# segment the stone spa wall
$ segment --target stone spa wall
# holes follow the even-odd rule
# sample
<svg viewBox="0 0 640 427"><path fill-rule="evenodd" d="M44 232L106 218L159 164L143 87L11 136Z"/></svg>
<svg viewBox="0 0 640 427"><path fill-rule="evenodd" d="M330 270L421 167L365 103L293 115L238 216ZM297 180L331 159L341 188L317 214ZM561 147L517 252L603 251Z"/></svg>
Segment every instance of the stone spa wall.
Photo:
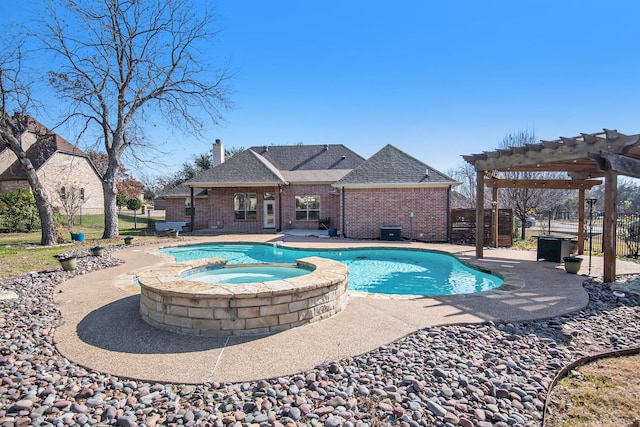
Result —
<svg viewBox="0 0 640 427"><path fill-rule="evenodd" d="M331 317L344 309L347 303L347 289L348 267L341 263L319 257L308 257L297 260L297 267L311 270L309 274L291 278L256 283L238 284L213 284L184 279L180 276L184 271L215 265L225 266L226 260L216 258L169 264L153 268L138 275L141 290L140 313L144 321L155 327L183 334L207 336L218 335L243 335L278 332Z"/></svg>

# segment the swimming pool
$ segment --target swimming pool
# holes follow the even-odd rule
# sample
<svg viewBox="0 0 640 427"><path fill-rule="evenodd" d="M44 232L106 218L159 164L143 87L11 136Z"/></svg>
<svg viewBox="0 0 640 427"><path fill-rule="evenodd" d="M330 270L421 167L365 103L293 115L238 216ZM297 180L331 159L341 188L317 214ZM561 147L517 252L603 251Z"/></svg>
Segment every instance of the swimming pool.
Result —
<svg viewBox="0 0 640 427"><path fill-rule="evenodd" d="M348 286L350 290L384 294L407 295L443 295L466 294L490 290L499 287L504 282L500 277L474 269L464 264L452 255L424 250L414 250L390 248L336 249L328 250L287 248L277 245L223 243L181 246L159 249L161 253L175 257L177 262L206 258L222 258L228 260L228 264L276 263L295 263L296 259L312 256L318 256L341 262L348 266L349 270Z"/></svg>

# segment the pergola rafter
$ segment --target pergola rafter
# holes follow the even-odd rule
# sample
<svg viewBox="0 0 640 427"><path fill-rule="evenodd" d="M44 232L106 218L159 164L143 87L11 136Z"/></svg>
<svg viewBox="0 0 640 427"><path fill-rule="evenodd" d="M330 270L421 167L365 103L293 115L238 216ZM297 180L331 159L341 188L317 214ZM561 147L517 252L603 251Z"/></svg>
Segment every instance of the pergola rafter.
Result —
<svg viewBox="0 0 640 427"><path fill-rule="evenodd" d="M614 130L604 129L604 132L587 134L583 133L574 137L561 137L556 140L537 143L462 156L468 162L474 166L477 176L476 223L482 223L482 206L484 206L484 186L493 187L493 201L497 202L498 188L526 188L575 189L579 191L579 244L582 252L583 239L585 191L603 182L592 178L605 178L605 208L603 234L604 268L604 281L610 282L615 280L615 249L617 206L617 175L640 177L640 134L626 135ZM569 180L500 180L500 172L533 172L566 172ZM482 259L484 242L482 230L478 227L476 235L476 255Z"/></svg>

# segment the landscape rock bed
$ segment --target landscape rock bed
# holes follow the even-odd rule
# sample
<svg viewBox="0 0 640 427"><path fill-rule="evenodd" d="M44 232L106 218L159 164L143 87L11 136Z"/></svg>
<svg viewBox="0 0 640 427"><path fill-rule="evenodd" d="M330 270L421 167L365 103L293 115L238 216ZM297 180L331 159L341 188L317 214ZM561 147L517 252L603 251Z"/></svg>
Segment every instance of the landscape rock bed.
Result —
<svg viewBox="0 0 640 427"><path fill-rule="evenodd" d="M595 282L584 284L590 296L590 304L581 311L552 319L515 323L496 323L434 327L419 331L400 340L363 355L332 362L292 376L235 384L204 384L192 385L143 382L85 369L61 356L55 348L54 333L61 316L52 296L59 284L71 277L120 263L112 256L113 248L106 248L104 257L92 257L80 252L77 271L65 272L59 270L36 273L0 282L0 291L14 292L19 297L0 300L0 426L55 425L171 425L231 427L251 426L364 426L386 424L409 426L539 426L549 385L560 368L585 355L637 346L640 342L640 334L636 326L640 321L639 298L632 294L617 299L607 285ZM635 276L621 281L634 281Z"/></svg>

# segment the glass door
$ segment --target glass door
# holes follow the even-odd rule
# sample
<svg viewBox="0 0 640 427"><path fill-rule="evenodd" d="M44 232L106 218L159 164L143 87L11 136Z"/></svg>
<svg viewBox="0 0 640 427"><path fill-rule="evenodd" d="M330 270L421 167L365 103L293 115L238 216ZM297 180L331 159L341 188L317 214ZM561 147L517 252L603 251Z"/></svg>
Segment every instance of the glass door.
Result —
<svg viewBox="0 0 640 427"><path fill-rule="evenodd" d="M271 200L264 200L264 228L275 228L275 201Z"/></svg>

